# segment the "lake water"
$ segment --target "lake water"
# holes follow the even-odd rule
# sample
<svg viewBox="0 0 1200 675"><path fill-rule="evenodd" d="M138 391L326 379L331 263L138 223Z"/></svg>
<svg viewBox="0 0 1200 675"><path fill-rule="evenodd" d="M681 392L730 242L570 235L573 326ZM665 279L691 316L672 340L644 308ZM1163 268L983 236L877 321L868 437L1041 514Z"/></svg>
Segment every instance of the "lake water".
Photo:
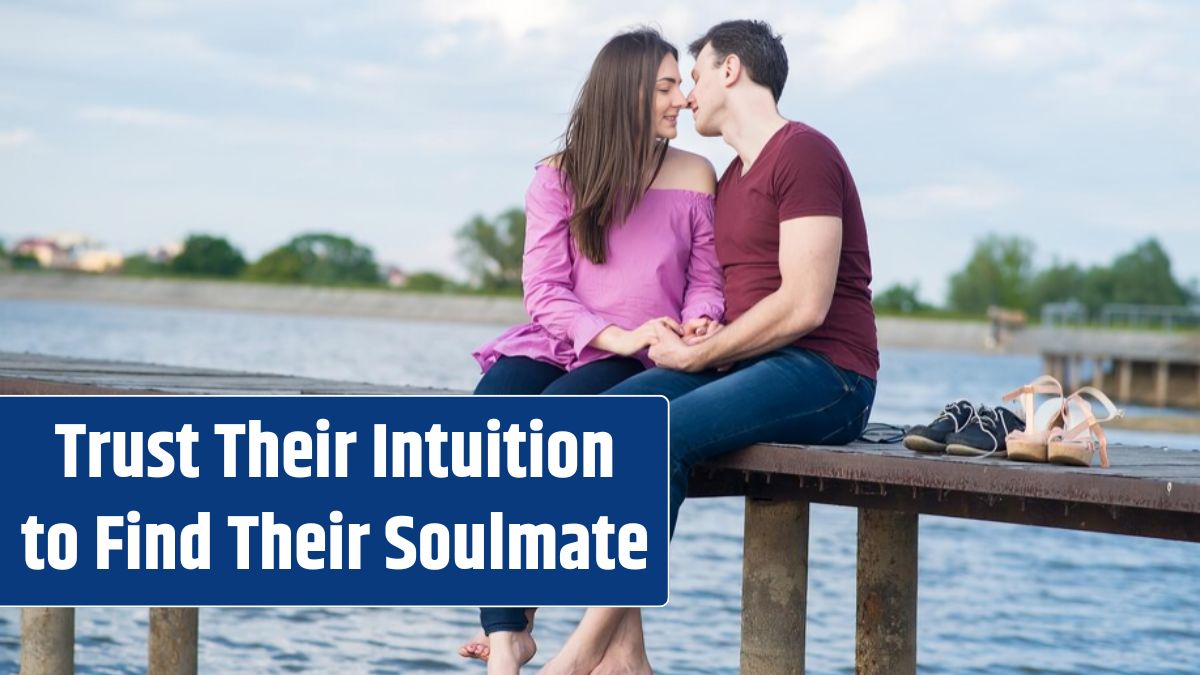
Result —
<svg viewBox="0 0 1200 675"><path fill-rule="evenodd" d="M919 668L922 673L1200 673L1200 547L1191 544L923 516L920 527ZM503 327L46 302L0 300L0 350L129 360L374 382L469 389L478 376L468 352ZM455 648L477 629L477 611L470 609L255 608L201 610L200 668L205 673L483 673L481 666L457 658ZM672 551L671 605L645 612L647 643L656 673L737 673L740 599L742 500L692 500L684 506ZM1038 375L1040 363L1033 357L884 350L874 421L915 424L928 421L946 402L962 397L998 405L1000 394ZM855 593L855 513L851 508L812 507L806 669L812 674L853 673ZM77 660L79 673L145 673L147 614L145 609L85 608L77 612ZM546 609L538 613L539 665L560 646L582 610ZM0 673L16 672L19 646L19 609L0 607ZM1165 447L1200 448L1198 436L1112 431L1113 441Z"/></svg>

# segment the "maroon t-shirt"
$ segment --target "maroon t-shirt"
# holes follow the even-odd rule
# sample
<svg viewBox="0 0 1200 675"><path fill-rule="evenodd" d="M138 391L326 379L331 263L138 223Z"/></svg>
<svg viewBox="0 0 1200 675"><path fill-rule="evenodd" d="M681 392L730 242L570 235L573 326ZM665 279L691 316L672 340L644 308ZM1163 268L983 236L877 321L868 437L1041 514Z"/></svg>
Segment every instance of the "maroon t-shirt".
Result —
<svg viewBox="0 0 1200 675"><path fill-rule="evenodd" d="M715 239L717 254L725 275L726 321L733 321L782 285L778 259L781 222L807 216L837 216L843 220L843 237L834 296L824 324L793 344L818 352L840 367L876 380L879 366L875 318L869 285L872 277L866 229L859 196L848 166L832 141L818 131L802 123L789 122L770 138L744 177L741 158L735 158L718 182L715 215Z"/></svg>

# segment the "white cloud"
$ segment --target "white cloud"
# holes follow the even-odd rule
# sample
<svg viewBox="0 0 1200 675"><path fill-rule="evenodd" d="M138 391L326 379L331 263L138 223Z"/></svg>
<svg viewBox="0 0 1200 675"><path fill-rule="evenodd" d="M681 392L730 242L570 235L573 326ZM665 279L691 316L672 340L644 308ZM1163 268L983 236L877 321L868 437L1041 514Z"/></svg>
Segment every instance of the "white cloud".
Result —
<svg viewBox="0 0 1200 675"><path fill-rule="evenodd" d="M250 79L257 84L270 88L295 91L303 93L313 93L320 87L316 78L308 74L295 72L266 72L252 75Z"/></svg>
<svg viewBox="0 0 1200 675"><path fill-rule="evenodd" d="M159 128L182 128L196 125L200 122L199 118L190 115L149 108L129 107L91 106L79 110L79 117L83 120L105 122L129 126Z"/></svg>
<svg viewBox="0 0 1200 675"><path fill-rule="evenodd" d="M973 181L934 183L912 187L894 192L864 196L864 201L874 216L885 220L902 219L968 211L982 211L1000 208L1014 203L1021 192L1015 187L998 180L981 179Z"/></svg>
<svg viewBox="0 0 1200 675"><path fill-rule="evenodd" d="M34 131L24 128L15 128L17 129L4 130L0 131L0 149L14 148L24 146L32 143L37 140L37 135Z"/></svg>
<svg viewBox="0 0 1200 675"><path fill-rule="evenodd" d="M482 24L498 32L510 43L518 42L534 31L568 26L572 16L569 4L550 0L511 0L501 3L484 0L460 0L456 2L444 2L437 0L428 0L421 5L424 15L436 23L452 26L463 23L477 23Z"/></svg>

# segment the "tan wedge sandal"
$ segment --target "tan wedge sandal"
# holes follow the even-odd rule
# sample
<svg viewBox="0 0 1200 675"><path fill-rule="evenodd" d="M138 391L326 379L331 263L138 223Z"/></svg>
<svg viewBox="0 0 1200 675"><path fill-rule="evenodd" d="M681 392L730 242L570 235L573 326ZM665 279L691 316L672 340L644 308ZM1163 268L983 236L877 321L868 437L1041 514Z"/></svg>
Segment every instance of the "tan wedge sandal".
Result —
<svg viewBox="0 0 1200 675"><path fill-rule="evenodd" d="M1090 386L1082 388L1066 399L1065 407L1066 415L1063 427L1054 429L1049 435L1048 458L1051 463L1076 466L1091 466L1097 447L1099 451L1101 467L1109 467L1106 436L1101 425L1124 415L1102 391ZM1108 416L1100 420L1095 417L1092 406L1084 397L1090 397L1103 406Z"/></svg>
<svg viewBox="0 0 1200 675"><path fill-rule="evenodd" d="M1024 415L1025 429L1013 431L1006 436L1007 457L1012 460L1032 462L1046 462L1048 458L1048 443L1051 430L1063 424L1065 400L1061 383L1050 375L1043 375L1029 383L1007 394L1002 399L1007 402L1020 398ZM1036 398L1039 394L1052 396L1035 408Z"/></svg>

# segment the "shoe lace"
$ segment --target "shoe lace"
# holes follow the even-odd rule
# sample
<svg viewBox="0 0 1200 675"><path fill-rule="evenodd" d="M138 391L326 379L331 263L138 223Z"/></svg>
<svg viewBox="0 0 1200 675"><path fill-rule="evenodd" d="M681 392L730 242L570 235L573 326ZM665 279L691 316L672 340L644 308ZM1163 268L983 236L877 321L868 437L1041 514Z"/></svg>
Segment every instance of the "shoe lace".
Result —
<svg viewBox="0 0 1200 675"><path fill-rule="evenodd" d="M980 429L990 437L992 441L993 449L985 454L977 456L976 459L981 459L989 457L998 452L1001 444L1000 438L1006 436L1010 431L1006 417L999 410L981 406L976 415ZM1000 436L996 435L999 430Z"/></svg>
<svg viewBox="0 0 1200 675"><path fill-rule="evenodd" d="M934 421L936 422L942 419L949 419L954 425L954 433L958 433L964 428L970 425L973 420L977 418L977 412L974 406L965 400L946 405L944 409ZM966 412L965 418L964 411Z"/></svg>

